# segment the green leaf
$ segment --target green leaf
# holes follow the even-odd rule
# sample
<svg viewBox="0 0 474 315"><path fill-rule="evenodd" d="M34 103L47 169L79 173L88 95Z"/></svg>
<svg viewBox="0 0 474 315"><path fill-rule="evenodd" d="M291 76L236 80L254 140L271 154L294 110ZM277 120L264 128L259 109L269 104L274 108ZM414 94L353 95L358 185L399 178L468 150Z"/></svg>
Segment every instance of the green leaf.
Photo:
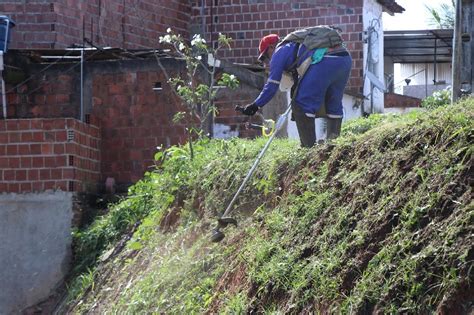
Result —
<svg viewBox="0 0 474 315"><path fill-rule="evenodd" d="M155 152L154 159L156 161L160 161L163 157L163 153L164 152L160 151L156 153Z"/></svg>
<svg viewBox="0 0 474 315"><path fill-rule="evenodd" d="M143 246L140 242L136 241L133 242L129 243L128 243L127 247L132 250L139 250L143 248Z"/></svg>

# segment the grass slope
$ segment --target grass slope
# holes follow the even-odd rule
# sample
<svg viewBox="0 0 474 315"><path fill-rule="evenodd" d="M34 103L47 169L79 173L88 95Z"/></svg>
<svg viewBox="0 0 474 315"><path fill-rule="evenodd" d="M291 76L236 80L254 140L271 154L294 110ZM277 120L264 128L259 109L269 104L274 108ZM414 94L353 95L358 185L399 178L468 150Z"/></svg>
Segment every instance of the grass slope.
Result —
<svg viewBox="0 0 474 315"><path fill-rule="evenodd" d="M344 136L333 143L302 150L294 141L276 140L262 161L255 176L240 198L234 213L241 225L227 228L225 241L215 245L208 240L217 215L223 212L264 143L264 139L249 141L239 139L204 141L196 146L196 157L191 161L186 147L176 147L156 155L162 165L132 188L128 197L112 208L110 212L87 229L76 233L77 270L80 274L71 285L69 302L62 305L61 312L80 313L353 313L467 313L473 311L474 209L472 200L473 132L474 100L470 99L455 105L428 112L416 112L403 116L375 116L348 123L344 128Z"/></svg>

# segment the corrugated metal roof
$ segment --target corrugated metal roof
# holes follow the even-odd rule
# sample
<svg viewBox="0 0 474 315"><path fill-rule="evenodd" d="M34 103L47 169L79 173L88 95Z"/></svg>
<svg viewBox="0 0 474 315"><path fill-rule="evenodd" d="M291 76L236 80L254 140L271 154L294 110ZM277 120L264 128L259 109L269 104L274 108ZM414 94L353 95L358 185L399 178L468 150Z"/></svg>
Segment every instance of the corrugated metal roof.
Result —
<svg viewBox="0 0 474 315"><path fill-rule="evenodd" d="M435 62L451 62L452 54L452 49L453 29L436 29L434 30L411 30L389 31L384 31L384 55L393 58L394 62L403 63L416 63Z"/></svg>

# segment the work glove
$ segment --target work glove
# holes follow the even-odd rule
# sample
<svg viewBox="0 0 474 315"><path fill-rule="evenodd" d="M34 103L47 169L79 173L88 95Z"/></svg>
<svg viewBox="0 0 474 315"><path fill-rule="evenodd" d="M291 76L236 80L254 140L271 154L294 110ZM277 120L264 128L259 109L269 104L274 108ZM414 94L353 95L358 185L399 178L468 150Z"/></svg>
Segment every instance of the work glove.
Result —
<svg viewBox="0 0 474 315"><path fill-rule="evenodd" d="M251 103L251 104L245 106L242 112L244 114L249 116L253 116L258 110L259 108L255 103Z"/></svg>

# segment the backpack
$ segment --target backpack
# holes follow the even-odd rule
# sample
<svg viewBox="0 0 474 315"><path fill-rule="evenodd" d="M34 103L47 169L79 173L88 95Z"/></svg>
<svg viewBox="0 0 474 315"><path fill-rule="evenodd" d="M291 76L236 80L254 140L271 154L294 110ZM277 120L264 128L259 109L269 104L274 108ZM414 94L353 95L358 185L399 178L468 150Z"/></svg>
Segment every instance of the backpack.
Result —
<svg viewBox="0 0 474 315"><path fill-rule="evenodd" d="M342 44L343 40L337 30L333 27L325 25L320 26L310 27L294 31L288 34L277 46L277 47L285 44L289 42L294 42L299 44L303 44L309 51L316 48L328 48L336 46Z"/></svg>
<svg viewBox="0 0 474 315"><path fill-rule="evenodd" d="M297 43L297 47L295 55L295 61L291 66L291 73L284 73L280 86L280 90L286 91L302 78L311 63L312 59L310 54L297 68L296 66L300 60L296 55L302 43L308 50L319 48L329 48L343 44L342 38L336 28L325 25L318 26L310 27L294 31L285 36L281 42L277 46L277 48L289 42Z"/></svg>

